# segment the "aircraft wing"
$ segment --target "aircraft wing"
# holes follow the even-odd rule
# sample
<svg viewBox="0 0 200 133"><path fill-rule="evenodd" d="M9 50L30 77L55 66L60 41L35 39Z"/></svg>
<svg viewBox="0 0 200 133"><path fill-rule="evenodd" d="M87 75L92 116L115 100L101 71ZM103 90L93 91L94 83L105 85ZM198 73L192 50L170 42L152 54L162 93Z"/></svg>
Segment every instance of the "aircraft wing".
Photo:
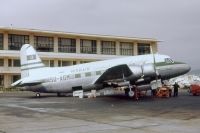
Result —
<svg viewBox="0 0 200 133"><path fill-rule="evenodd" d="M118 65L110 68L105 71L95 82L95 84L101 84L106 82L113 81L123 80L132 75L133 74L129 67L125 64L121 64L123 65Z"/></svg>

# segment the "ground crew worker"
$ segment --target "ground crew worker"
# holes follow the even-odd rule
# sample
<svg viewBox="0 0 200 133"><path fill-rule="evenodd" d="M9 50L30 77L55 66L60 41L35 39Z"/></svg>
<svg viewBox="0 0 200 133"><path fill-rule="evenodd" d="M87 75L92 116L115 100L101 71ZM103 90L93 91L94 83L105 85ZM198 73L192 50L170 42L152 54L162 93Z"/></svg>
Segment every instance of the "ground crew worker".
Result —
<svg viewBox="0 0 200 133"><path fill-rule="evenodd" d="M137 86L135 85L133 85L134 91L134 96L135 100L139 100L138 91Z"/></svg>
<svg viewBox="0 0 200 133"><path fill-rule="evenodd" d="M176 81L174 85L173 84L174 90L174 97L177 97L178 95L178 88L180 87L177 83Z"/></svg>

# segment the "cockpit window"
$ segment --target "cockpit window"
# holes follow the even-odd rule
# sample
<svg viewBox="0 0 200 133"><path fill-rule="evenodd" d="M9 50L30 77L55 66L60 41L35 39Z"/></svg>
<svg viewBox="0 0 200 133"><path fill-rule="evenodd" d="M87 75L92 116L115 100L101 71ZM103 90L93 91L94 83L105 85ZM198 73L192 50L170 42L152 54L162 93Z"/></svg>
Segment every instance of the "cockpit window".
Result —
<svg viewBox="0 0 200 133"><path fill-rule="evenodd" d="M174 61L170 58L165 58L165 63L174 63Z"/></svg>

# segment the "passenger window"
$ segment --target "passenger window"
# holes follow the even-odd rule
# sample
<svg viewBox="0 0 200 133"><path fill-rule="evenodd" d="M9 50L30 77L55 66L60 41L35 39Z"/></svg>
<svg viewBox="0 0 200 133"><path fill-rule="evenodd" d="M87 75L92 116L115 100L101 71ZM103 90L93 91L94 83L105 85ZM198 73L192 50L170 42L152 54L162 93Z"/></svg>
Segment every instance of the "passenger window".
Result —
<svg viewBox="0 0 200 133"><path fill-rule="evenodd" d="M101 75L101 71L96 71L96 75Z"/></svg>
<svg viewBox="0 0 200 133"><path fill-rule="evenodd" d="M81 74L75 74L75 78L80 78L81 76Z"/></svg>
<svg viewBox="0 0 200 133"><path fill-rule="evenodd" d="M87 77L90 77L91 76L91 72L89 72L85 73L86 78Z"/></svg>

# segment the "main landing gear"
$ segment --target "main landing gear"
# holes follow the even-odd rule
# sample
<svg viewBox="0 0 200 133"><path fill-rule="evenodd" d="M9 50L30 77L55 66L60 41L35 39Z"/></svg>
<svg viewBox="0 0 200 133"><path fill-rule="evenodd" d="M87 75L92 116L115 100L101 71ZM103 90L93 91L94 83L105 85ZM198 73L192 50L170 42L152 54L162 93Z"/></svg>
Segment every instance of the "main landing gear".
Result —
<svg viewBox="0 0 200 133"><path fill-rule="evenodd" d="M134 95L134 91L132 91L132 87L130 85L129 88L128 96L132 98Z"/></svg>
<svg viewBox="0 0 200 133"><path fill-rule="evenodd" d="M133 85L134 86L128 85L130 86L126 89L125 90L125 95L131 98L135 98L133 99L138 100L138 92L137 87Z"/></svg>

